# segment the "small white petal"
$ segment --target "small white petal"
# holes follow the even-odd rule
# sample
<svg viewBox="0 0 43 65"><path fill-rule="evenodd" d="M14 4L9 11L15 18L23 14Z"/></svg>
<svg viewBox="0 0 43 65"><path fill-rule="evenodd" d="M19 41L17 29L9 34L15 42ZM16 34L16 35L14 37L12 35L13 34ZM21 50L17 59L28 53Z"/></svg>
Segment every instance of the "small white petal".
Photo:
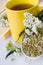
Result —
<svg viewBox="0 0 43 65"><path fill-rule="evenodd" d="M37 34L38 34L37 28L34 24L32 30L32 31Z"/></svg>
<svg viewBox="0 0 43 65"><path fill-rule="evenodd" d="M32 33L29 29L25 29L25 33L29 34L27 35L32 35Z"/></svg>
<svg viewBox="0 0 43 65"><path fill-rule="evenodd" d="M31 28L32 27L30 22L29 19L27 19L23 21L23 23L26 27Z"/></svg>
<svg viewBox="0 0 43 65"><path fill-rule="evenodd" d="M26 43L31 41L30 38L25 37L23 40L24 43Z"/></svg>
<svg viewBox="0 0 43 65"><path fill-rule="evenodd" d="M32 17L32 14L25 12L24 15L26 18L30 18L31 15Z"/></svg>
<svg viewBox="0 0 43 65"><path fill-rule="evenodd" d="M14 52L14 55L17 56L17 52Z"/></svg>

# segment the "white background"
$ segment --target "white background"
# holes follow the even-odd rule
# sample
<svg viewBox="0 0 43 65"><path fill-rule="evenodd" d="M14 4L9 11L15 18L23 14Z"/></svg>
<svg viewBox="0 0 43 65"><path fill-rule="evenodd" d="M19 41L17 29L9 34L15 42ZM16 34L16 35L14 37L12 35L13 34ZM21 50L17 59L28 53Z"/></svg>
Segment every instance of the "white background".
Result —
<svg viewBox="0 0 43 65"><path fill-rule="evenodd" d="M32 60L32 62L29 61L28 64L27 61L25 61L25 56L23 54L18 57L16 57L16 59L14 61L10 61L10 58L15 57L14 55L11 55L11 56L10 55L8 59L5 59L5 57L7 53L7 51L6 51L6 45L8 43L9 40L12 40L12 42L14 42L11 36L10 36L8 38L4 40L2 39L0 40L0 65L43 65L43 56L35 60ZM5 0L0 0L0 3L2 2L3 3L5 2ZM1 9L1 6L0 6L0 9ZM40 0L43 1L43 0ZM3 1L3 2L2 1ZM1 5L1 4L0 4ZM2 6L3 7L3 6Z"/></svg>

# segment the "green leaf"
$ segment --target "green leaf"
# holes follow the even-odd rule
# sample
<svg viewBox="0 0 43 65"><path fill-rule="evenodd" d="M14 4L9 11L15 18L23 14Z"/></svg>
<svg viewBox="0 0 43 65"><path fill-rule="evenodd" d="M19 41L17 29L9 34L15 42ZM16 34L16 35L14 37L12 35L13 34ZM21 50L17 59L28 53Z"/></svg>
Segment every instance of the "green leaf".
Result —
<svg viewBox="0 0 43 65"><path fill-rule="evenodd" d="M13 61L17 58L11 58L11 61Z"/></svg>
<svg viewBox="0 0 43 65"><path fill-rule="evenodd" d="M7 59L7 57L13 53L15 52L13 51L17 52L14 50L10 51L6 56L5 59Z"/></svg>
<svg viewBox="0 0 43 65"><path fill-rule="evenodd" d="M21 50L21 49L15 46L14 45L10 40L6 46L7 51L10 51L15 50L20 52Z"/></svg>
<svg viewBox="0 0 43 65"><path fill-rule="evenodd" d="M25 28L24 30L20 32L19 37L16 42L20 39L20 38L25 32Z"/></svg>
<svg viewBox="0 0 43 65"><path fill-rule="evenodd" d="M2 17L6 20L7 18L7 20L9 19L5 16Z"/></svg>
<svg viewBox="0 0 43 65"><path fill-rule="evenodd" d="M6 46L6 48L8 51L12 49L13 45L11 41L10 40Z"/></svg>
<svg viewBox="0 0 43 65"><path fill-rule="evenodd" d="M19 37L25 32L25 28L19 35Z"/></svg>
<svg viewBox="0 0 43 65"><path fill-rule="evenodd" d="M37 16L43 23L43 9Z"/></svg>
<svg viewBox="0 0 43 65"><path fill-rule="evenodd" d="M14 52L19 53L21 52L21 48L19 48L15 46L14 45L11 41L9 41L6 47L6 49L10 52L6 55L5 59L6 58L10 55L14 53Z"/></svg>

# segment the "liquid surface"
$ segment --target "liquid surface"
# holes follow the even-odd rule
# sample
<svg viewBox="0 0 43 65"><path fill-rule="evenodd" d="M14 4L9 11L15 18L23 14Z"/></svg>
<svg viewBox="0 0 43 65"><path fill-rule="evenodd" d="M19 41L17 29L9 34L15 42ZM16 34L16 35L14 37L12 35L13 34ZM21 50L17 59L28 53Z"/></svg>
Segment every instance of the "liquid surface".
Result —
<svg viewBox="0 0 43 65"><path fill-rule="evenodd" d="M20 4L15 6L14 6L10 9L13 10L21 10L28 9L32 7L32 5L26 4Z"/></svg>

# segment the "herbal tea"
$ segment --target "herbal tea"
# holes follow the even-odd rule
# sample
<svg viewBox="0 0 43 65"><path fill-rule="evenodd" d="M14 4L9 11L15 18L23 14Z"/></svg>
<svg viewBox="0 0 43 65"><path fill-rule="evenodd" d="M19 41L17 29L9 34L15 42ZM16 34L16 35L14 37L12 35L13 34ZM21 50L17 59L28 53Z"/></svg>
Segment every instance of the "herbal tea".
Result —
<svg viewBox="0 0 43 65"><path fill-rule="evenodd" d="M28 9L32 7L32 5L26 4L18 4L20 5L16 5L11 8L13 10L21 10Z"/></svg>

